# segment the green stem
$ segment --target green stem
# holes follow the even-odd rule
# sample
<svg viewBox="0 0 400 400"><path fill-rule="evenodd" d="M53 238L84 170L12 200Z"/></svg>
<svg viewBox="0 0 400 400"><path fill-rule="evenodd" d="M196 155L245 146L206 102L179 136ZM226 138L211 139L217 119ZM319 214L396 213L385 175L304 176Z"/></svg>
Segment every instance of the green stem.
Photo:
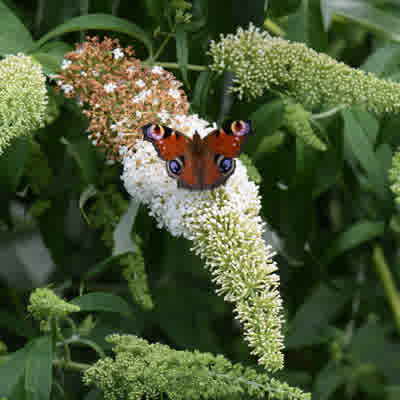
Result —
<svg viewBox="0 0 400 400"><path fill-rule="evenodd" d="M187 69L190 70L202 72L200 71L205 71L209 68L201 65L187 64ZM180 68L178 64L178 63L164 62L157 63L157 64L165 68L178 69Z"/></svg>
<svg viewBox="0 0 400 400"><path fill-rule="evenodd" d="M373 259L377 273L382 283L386 297L392 309L393 314L399 335L400 335L400 297L395 285L392 274L386 262L384 254L382 248L378 245L376 245L373 250Z"/></svg>
<svg viewBox="0 0 400 400"><path fill-rule="evenodd" d="M100 358L104 358L105 354L101 347L99 346L94 342L90 340L81 338L79 335L73 335L73 336L68 339L67 339L62 343L60 343L60 345L71 344L76 344L85 345L91 348L98 354Z"/></svg>
<svg viewBox="0 0 400 400"><path fill-rule="evenodd" d="M56 360L53 360L53 365L61 367L67 369L69 369L82 372L88 369L91 365L89 364L81 363L70 361L67 362L63 360L58 359L54 359Z"/></svg>
<svg viewBox="0 0 400 400"><path fill-rule="evenodd" d="M284 37L285 35L286 37L286 32L277 24L274 22L269 18L266 18L264 22L264 28L268 30L270 32L278 36Z"/></svg>
<svg viewBox="0 0 400 400"><path fill-rule="evenodd" d="M69 346L64 337L61 331L61 329L59 325L59 319L57 318L55 319L56 323L56 332L57 338L62 344L64 348L66 362L70 362L71 360L71 354Z"/></svg>
<svg viewBox="0 0 400 400"><path fill-rule="evenodd" d="M335 114L345 108L345 105L339 105L331 109L321 113L312 115L312 119L315 120L326 118Z"/></svg>
<svg viewBox="0 0 400 400"><path fill-rule="evenodd" d="M161 44L159 48L153 56L152 56L150 61L153 62L157 60L157 59L160 55L169 41L173 35L172 33L169 33Z"/></svg>

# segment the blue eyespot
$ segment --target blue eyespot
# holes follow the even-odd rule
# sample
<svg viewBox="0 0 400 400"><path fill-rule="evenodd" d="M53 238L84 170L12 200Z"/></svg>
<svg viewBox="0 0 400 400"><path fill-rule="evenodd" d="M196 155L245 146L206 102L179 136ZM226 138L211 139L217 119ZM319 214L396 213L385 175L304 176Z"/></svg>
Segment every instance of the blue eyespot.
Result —
<svg viewBox="0 0 400 400"><path fill-rule="evenodd" d="M176 159L168 161L167 165L167 169L170 175L174 175L178 176L181 174L182 170L182 162L179 161L181 160Z"/></svg>
<svg viewBox="0 0 400 400"><path fill-rule="evenodd" d="M231 170L233 166L233 162L232 158L226 158L224 157L220 159L218 164L219 168L222 173L226 173L230 171Z"/></svg>

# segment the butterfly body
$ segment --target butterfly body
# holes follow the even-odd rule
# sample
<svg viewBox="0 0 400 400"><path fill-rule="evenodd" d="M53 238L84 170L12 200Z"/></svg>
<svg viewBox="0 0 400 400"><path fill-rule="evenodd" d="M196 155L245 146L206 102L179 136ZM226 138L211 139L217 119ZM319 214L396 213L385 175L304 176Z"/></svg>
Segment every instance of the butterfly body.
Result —
<svg viewBox="0 0 400 400"><path fill-rule="evenodd" d="M179 187L191 190L211 190L225 183L235 170L235 162L234 157L238 156L248 135L252 133L250 121L235 121L223 129L215 130L202 139L196 131L192 139L168 127L153 124L149 124L143 127L144 139L152 143L160 158L166 161L166 167L168 175L176 179Z"/></svg>

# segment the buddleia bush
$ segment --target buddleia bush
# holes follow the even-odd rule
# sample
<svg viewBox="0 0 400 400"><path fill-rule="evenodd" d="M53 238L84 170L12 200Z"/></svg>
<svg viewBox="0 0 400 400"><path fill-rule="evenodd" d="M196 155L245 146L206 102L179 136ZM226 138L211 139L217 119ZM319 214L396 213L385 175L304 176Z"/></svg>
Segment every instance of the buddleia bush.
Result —
<svg viewBox="0 0 400 400"><path fill-rule="evenodd" d="M315 1L293 2L172 1L114 2L43 2L37 4L0 2L0 137L0 278L4 288L0 313L0 398L169 399L267 398L281 400L398 398L400 360L397 354L400 320L397 266L399 174L398 148L400 51L397 44L400 9L397 5ZM189 137L204 137L233 119L254 132L235 161L235 171L224 184L200 192L179 188L154 145L143 138L143 126L164 125ZM217 163L220 154L212 154L208 161ZM189 162L186 152L180 158L182 165Z"/></svg>

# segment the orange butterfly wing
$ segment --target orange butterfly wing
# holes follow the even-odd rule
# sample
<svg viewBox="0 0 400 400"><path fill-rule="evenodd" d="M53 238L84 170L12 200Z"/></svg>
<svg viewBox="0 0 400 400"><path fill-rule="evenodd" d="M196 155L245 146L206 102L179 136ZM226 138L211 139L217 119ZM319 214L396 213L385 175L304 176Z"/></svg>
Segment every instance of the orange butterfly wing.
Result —
<svg viewBox="0 0 400 400"><path fill-rule="evenodd" d="M204 140L207 145L215 154L220 154L225 157L232 158L238 157L241 152L242 152L243 146L247 140L248 136L253 134L250 121L233 121L233 122L225 124L224 128L212 131Z"/></svg>
<svg viewBox="0 0 400 400"><path fill-rule="evenodd" d="M215 162L214 158L215 154L211 152L207 151L198 156L198 157L190 152L185 158L185 164L182 173L178 179L178 187L185 188L191 190L209 190L221 185L229 178L226 176L222 175Z"/></svg>
<svg viewBox="0 0 400 400"><path fill-rule="evenodd" d="M191 140L184 135L168 127L154 124L147 124L142 128L144 139L151 142L156 150L160 158L166 161L172 160L183 155L187 149Z"/></svg>
<svg viewBox="0 0 400 400"><path fill-rule="evenodd" d="M160 158L166 161L167 173L178 181L178 186L192 190L209 190L224 184L235 169L235 158L241 153L243 145L252 131L250 121L239 120L226 124L223 129L215 130L206 136L203 141L196 132L192 140L184 135L168 127L154 124L148 124L142 128L144 139L152 143Z"/></svg>

